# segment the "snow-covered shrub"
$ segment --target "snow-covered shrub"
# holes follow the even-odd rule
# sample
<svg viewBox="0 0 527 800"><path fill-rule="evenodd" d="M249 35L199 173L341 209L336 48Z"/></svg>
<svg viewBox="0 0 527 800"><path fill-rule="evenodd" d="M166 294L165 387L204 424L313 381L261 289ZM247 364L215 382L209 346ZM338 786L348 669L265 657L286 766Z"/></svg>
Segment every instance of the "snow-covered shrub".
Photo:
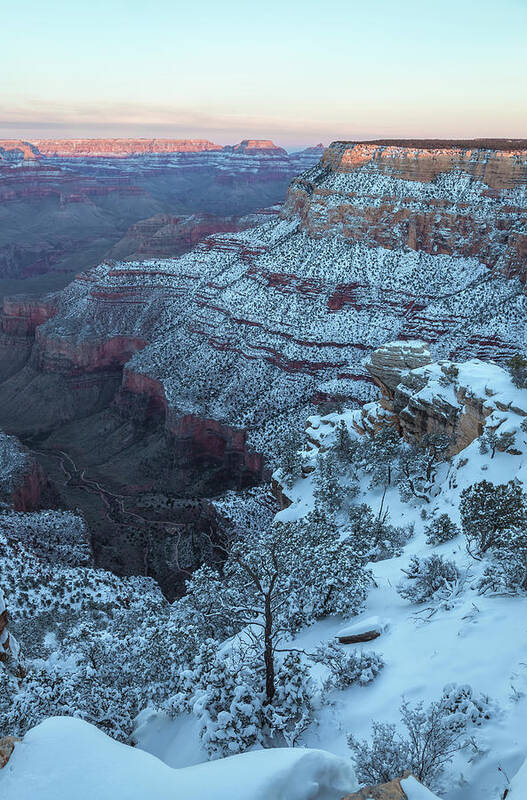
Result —
<svg viewBox="0 0 527 800"><path fill-rule="evenodd" d="M402 775L409 768L410 760L410 748L407 740L398 736L395 725L373 721L372 726L371 742L357 740L352 734L348 734L348 745L352 751L352 758L354 762L356 778L360 785L374 785L387 782Z"/></svg>
<svg viewBox="0 0 527 800"><path fill-rule="evenodd" d="M460 529L452 520L449 515L445 513L434 519L425 529L426 538L427 544L435 546L444 543L453 539L460 533Z"/></svg>
<svg viewBox="0 0 527 800"><path fill-rule="evenodd" d="M200 739L210 758L217 758L243 752L257 744L262 746L283 745L293 746L312 719L312 698L314 691L309 669L297 652L288 652L279 667L275 678L275 690L272 701L267 702L265 677L254 656L240 660L240 652L221 653L216 644L210 640L201 647L192 669L181 674L180 691L165 704L165 708L171 715L186 712L195 714L200 724Z"/></svg>
<svg viewBox="0 0 527 800"><path fill-rule="evenodd" d="M398 585L397 590L400 595L411 602L419 604L432 600L446 600L457 590L460 579L460 573L455 563L434 553L431 557L421 558L416 556L412 558L407 569L402 570L406 578Z"/></svg>
<svg viewBox="0 0 527 800"><path fill-rule="evenodd" d="M413 527L397 527L392 525L384 518L375 517L371 508L365 504L351 506L348 510L350 532L348 537L358 555L365 561L377 561L399 555L405 545L413 534Z"/></svg>
<svg viewBox="0 0 527 800"><path fill-rule="evenodd" d="M467 541L467 547L472 555L479 557L491 548L506 547L509 537L507 531L527 526L527 497L523 491L520 484L512 481L507 484L496 485L487 481L482 481L467 488L461 493L460 510L462 529Z"/></svg>
<svg viewBox="0 0 527 800"><path fill-rule="evenodd" d="M39 668L30 668L19 688L15 683L6 681L0 672L0 735L21 735L48 716L76 716L98 726L114 738L127 741L133 729L133 720L142 707L140 686L111 686L105 681L101 682L95 669L83 665L65 672L58 664Z"/></svg>
<svg viewBox="0 0 527 800"><path fill-rule="evenodd" d="M282 739L288 746L294 746L297 742L299 737L313 719L313 710L312 699L314 691L314 685L310 675L310 671L298 652L288 652L279 668L276 678L276 689L272 703L265 706L265 719L269 735L275 744L280 744Z"/></svg>
<svg viewBox="0 0 527 800"><path fill-rule="evenodd" d="M493 549L490 562L486 568L478 584L478 589L480 593L490 592L497 593L515 594L527 591L527 528L512 528L500 534L500 546Z"/></svg>
<svg viewBox="0 0 527 800"><path fill-rule="evenodd" d="M352 482L345 482L343 479L342 471L332 451L324 454L319 454L317 461L317 467L315 475L315 487L314 494L316 505L324 511L328 513L336 512L341 508L345 497L350 498L356 496L358 490L356 485Z"/></svg>
<svg viewBox="0 0 527 800"><path fill-rule="evenodd" d="M496 450L505 451L514 445L515 439L515 431L498 433L494 430L486 429L480 438L479 450L481 454L491 453L491 458L494 458Z"/></svg>
<svg viewBox="0 0 527 800"><path fill-rule="evenodd" d="M351 749L357 778L360 784L374 784L386 782L402 775L406 770L410 770L415 777L431 789L436 788L444 769L458 750L462 748L461 732L451 725L450 717L440 701L431 704L425 709L421 703L412 708L406 701L401 706L401 720L406 730L405 736L398 732L395 725L373 722L371 743L356 740L352 735L348 735L348 743Z"/></svg>
<svg viewBox="0 0 527 800"><path fill-rule="evenodd" d="M442 433L430 433L422 436L420 440L415 440L410 443L406 442L399 458L399 467L400 471L399 488L402 500L406 502L415 497L429 503L439 464L447 459L448 451L452 443L452 437Z"/></svg>
<svg viewBox="0 0 527 800"><path fill-rule="evenodd" d="M325 665L330 670L330 676L326 684L326 688L344 689L354 684L365 685L373 681L384 666L383 657L378 653L373 651L367 652L346 651L337 642L329 642L318 646L315 652L311 657L314 662Z"/></svg>
<svg viewBox="0 0 527 800"><path fill-rule="evenodd" d="M405 448L405 444L396 430L393 426L387 425L382 427L372 436L364 439L362 451L363 468L371 477L370 483L372 487L389 485L399 479L399 459Z"/></svg>
<svg viewBox="0 0 527 800"><path fill-rule="evenodd" d="M336 455L341 462L346 465L352 464L354 462L359 445L358 441L351 438L346 424L344 421L340 421L336 428L335 439L335 443L333 449Z"/></svg>
<svg viewBox="0 0 527 800"><path fill-rule="evenodd" d="M493 716L494 706L488 695L481 694L476 695L471 685L459 685L452 683L444 687L440 703L447 716L447 724L458 730L466 730L470 725L479 726Z"/></svg>
<svg viewBox="0 0 527 800"><path fill-rule="evenodd" d="M255 674L244 665L236 665L226 656L217 656L207 675L206 684L202 692L197 695L194 705L200 724L200 739L209 756L216 758L243 752L261 741L262 728L261 718L264 695L262 688L256 685Z"/></svg>
<svg viewBox="0 0 527 800"><path fill-rule="evenodd" d="M509 369L511 374L512 381L516 387L522 389L527 388L527 361L521 354L516 354L506 363Z"/></svg>
<svg viewBox="0 0 527 800"><path fill-rule="evenodd" d="M280 454L280 470L282 479L287 487L292 487L297 480L301 477L302 471L302 460L301 451L303 443L300 434L296 431L291 431L285 438Z"/></svg>

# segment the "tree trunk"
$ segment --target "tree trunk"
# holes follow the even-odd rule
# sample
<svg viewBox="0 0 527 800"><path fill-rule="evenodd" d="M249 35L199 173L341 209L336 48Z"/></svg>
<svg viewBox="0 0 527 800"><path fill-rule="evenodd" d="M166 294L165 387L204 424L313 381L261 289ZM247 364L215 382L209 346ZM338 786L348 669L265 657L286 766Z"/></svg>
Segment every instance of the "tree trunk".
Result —
<svg viewBox="0 0 527 800"><path fill-rule="evenodd" d="M272 702L275 692L275 682L274 659L272 637L272 621L271 598L271 593L265 594L265 618L264 641L264 656L266 676L266 703L269 704Z"/></svg>

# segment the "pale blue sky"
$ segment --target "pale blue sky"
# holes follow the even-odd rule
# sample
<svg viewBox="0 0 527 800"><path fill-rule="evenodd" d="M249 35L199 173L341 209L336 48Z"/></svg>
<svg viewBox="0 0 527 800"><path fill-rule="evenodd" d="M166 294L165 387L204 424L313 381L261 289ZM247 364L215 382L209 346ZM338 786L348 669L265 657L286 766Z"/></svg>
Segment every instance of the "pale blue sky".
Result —
<svg viewBox="0 0 527 800"><path fill-rule="evenodd" d="M285 145L358 137L393 136L471 137L476 136L527 136L527 0L329 0L325 2L274 0L213 2L209 0L81 0L14 0L0 4L0 136L95 136L99 135L207 137L224 144L245 137L272 138Z"/></svg>

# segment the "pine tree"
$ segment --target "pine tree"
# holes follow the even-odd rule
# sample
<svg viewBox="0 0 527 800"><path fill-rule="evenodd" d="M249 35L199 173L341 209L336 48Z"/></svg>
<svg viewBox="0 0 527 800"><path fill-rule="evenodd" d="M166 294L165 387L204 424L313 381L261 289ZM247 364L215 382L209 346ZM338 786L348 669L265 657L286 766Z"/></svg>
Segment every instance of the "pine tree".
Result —
<svg viewBox="0 0 527 800"><path fill-rule="evenodd" d="M485 480L467 488L462 492L460 502L460 513L463 533L466 537L468 550L477 559L491 548L507 546L507 530L524 527L527 523L527 497L522 490L520 484L511 481L507 484L496 485Z"/></svg>

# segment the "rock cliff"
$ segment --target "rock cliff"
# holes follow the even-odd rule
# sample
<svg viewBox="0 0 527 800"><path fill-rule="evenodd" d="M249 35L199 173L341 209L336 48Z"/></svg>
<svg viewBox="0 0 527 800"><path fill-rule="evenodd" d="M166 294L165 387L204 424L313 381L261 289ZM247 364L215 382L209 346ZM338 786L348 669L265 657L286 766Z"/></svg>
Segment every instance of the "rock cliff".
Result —
<svg viewBox="0 0 527 800"><path fill-rule="evenodd" d="M9 291L43 291L66 284L76 271L93 266L105 257L114 256L113 247L123 238L141 238L141 231L126 231L142 220L165 218L166 222L150 249L129 249L126 242L117 248L118 256L179 255L207 235L219 231L237 231L255 223L250 218L253 212L281 201L291 178L318 160L323 148L313 148L291 154L267 141L245 140L237 145L224 147L202 140L120 139L85 139L81 140L39 140L32 143L15 140L0 141L0 209L2 216L0 231L0 297ZM9 286L3 291L2 278L33 281L28 289Z"/></svg>
<svg viewBox="0 0 527 800"><path fill-rule="evenodd" d="M362 362L369 353L389 339L425 340L434 359L477 357L504 360L526 345L524 260L513 274L509 268L512 246L527 230L527 149L524 143L411 144L334 143L324 154L319 164L292 182L280 217L246 232L211 236L182 258L105 264L79 276L56 300L59 312L37 329L37 340L28 364L34 379L55 372L78 379L90 372L91 382L126 364L126 374L142 375L160 387L171 419L193 417L217 421L231 428L248 430L248 440L258 452L278 444L292 416L303 420L316 404L344 398L364 402L373 396L373 379ZM7 414L19 424L25 413L13 399L22 384L19 374L0 390ZM430 236L408 239L410 229L418 229L426 218ZM448 213L450 229L445 228L443 213Z"/></svg>

